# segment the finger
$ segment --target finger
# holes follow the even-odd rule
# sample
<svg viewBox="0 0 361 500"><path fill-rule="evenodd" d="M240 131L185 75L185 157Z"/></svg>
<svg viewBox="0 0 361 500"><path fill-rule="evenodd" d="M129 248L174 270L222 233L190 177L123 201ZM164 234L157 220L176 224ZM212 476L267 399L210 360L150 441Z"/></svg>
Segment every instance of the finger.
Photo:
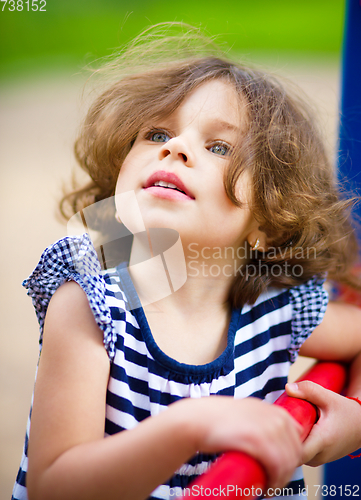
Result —
<svg viewBox="0 0 361 500"><path fill-rule="evenodd" d="M296 383L290 383L286 385L286 391L289 396L301 399L304 399L310 402L319 407L323 407L327 405L329 401L330 395L330 391L315 383L310 381L304 381Z"/></svg>
<svg viewBox="0 0 361 500"><path fill-rule="evenodd" d="M313 466L320 465L317 460L317 456L322 448L322 439L319 433L313 432L313 434L311 430L310 434L303 444L302 457L302 463Z"/></svg>

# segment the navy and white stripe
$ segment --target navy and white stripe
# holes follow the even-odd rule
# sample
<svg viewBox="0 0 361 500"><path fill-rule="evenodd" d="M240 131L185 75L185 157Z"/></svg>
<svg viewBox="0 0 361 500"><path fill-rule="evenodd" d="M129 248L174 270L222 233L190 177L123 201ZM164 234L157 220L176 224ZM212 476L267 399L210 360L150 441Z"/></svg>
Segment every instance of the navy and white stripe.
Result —
<svg viewBox="0 0 361 500"><path fill-rule="evenodd" d="M125 266L101 272L94 249L87 234L80 237L69 237L58 241L44 252L38 265L30 277L24 283L32 297L40 326L40 345L42 340L42 330L47 307L53 293L64 281L74 280L85 290L95 318L104 335L104 342L111 364L111 369L107 392L105 432L106 436L134 427L145 418L165 410L169 404L181 398L190 397L196 398L211 395L225 395L241 398L253 396L273 402L284 389L290 366L296 357L301 344L321 321L326 308L328 298L321 281L314 279L290 290L270 290L260 296L255 304L232 312L226 349L216 360L205 365L189 365L177 362L161 351L155 342ZM179 469L167 483L158 487L149 498L156 499L175 498L194 478L205 470L216 457L199 453ZM13 493L13 500L27 500L25 484L27 465L27 442L29 431L28 426L23 457ZM292 484L296 495L303 486L300 469L295 474Z"/></svg>

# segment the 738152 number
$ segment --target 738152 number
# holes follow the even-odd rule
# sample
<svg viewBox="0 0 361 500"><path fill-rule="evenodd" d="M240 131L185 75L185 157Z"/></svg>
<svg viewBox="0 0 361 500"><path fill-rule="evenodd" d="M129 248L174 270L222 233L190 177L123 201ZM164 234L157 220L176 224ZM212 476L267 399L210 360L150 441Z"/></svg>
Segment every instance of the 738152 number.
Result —
<svg viewBox="0 0 361 500"><path fill-rule="evenodd" d="M0 0L3 4L2 11L6 10L11 11L33 11L46 12L46 0Z"/></svg>

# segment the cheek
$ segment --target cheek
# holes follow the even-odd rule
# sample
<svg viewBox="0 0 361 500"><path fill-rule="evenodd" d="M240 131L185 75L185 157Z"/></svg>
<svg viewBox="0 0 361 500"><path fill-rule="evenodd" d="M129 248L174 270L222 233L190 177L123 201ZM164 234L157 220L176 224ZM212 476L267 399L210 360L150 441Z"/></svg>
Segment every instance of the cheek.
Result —
<svg viewBox="0 0 361 500"><path fill-rule="evenodd" d="M123 168L124 164L123 164L118 175L118 178L116 183L115 192L117 194L123 191L123 188L126 182L126 174L124 169Z"/></svg>
<svg viewBox="0 0 361 500"><path fill-rule="evenodd" d="M251 176L248 172L243 172L240 177L237 181L234 191L236 197L246 208L250 207L254 198L254 194Z"/></svg>
<svg viewBox="0 0 361 500"><path fill-rule="evenodd" d="M127 168L127 165L123 165L119 174L115 190L115 198L116 218L133 234L145 231L145 228L142 216L136 195L135 185L133 180L132 169Z"/></svg>
<svg viewBox="0 0 361 500"><path fill-rule="evenodd" d="M237 212L238 207L233 203L227 195L224 185L223 180L223 175L219 175L216 180L212 184L212 186L210 186L209 193L210 194L209 199L210 204L219 209L222 213L226 212L230 213Z"/></svg>
<svg viewBox="0 0 361 500"><path fill-rule="evenodd" d="M151 163L152 157L149 152L143 148L139 145L135 145L126 156L120 169L119 176L123 179L128 181L131 180L136 181L142 173L145 168Z"/></svg>
<svg viewBox="0 0 361 500"><path fill-rule="evenodd" d="M249 183L238 183L236 187L235 194L242 203L241 207L236 206L229 198L226 193L223 183L223 176L215 186L209 198L209 206L213 213L216 221L222 225L226 224L230 229L233 228L235 233L239 232L247 231L253 228L255 220L249 206L250 192L250 187Z"/></svg>
<svg viewBox="0 0 361 500"><path fill-rule="evenodd" d="M126 157L120 169L116 185L116 192L123 192L128 189L131 189L133 183L136 178L136 164L135 160L130 152Z"/></svg>

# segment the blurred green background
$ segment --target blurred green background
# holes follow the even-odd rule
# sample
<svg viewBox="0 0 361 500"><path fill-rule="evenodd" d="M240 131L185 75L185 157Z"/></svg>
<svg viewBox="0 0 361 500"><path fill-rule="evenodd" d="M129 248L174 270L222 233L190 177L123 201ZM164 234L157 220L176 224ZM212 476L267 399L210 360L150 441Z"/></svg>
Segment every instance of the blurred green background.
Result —
<svg viewBox="0 0 361 500"><path fill-rule="evenodd" d="M130 2L123 0L38 0L33 3L43 7L43 11L31 12L32 0L2 0L0 8L0 71L2 77L28 72L36 72L41 69L59 67L81 67L90 61L110 53L150 25L166 21L182 21L203 28L211 35L219 35L219 41L225 42L235 51L244 53L250 56L261 51L274 53L293 52L293 57L314 53L337 57L341 48L344 10L344 0L193 0L158 1L134 0Z"/></svg>

